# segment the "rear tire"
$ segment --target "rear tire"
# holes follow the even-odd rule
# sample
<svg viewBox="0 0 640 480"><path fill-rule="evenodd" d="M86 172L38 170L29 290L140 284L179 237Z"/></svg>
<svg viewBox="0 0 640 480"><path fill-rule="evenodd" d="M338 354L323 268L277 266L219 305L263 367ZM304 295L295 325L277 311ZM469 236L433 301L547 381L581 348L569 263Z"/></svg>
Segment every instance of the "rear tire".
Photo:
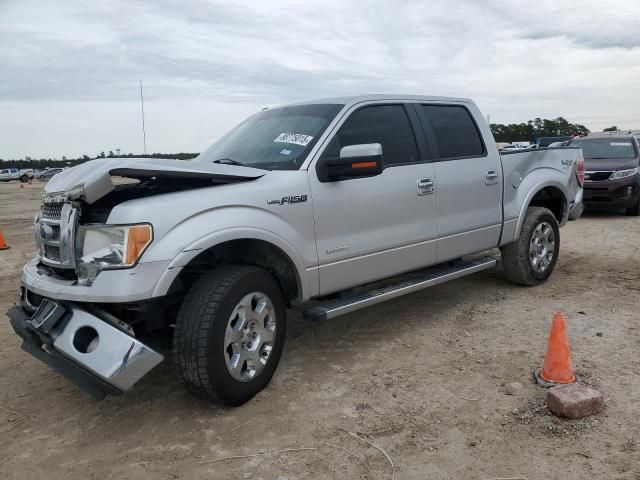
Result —
<svg viewBox="0 0 640 480"><path fill-rule="evenodd" d="M625 210L625 214L628 216L640 216L640 198L639 198L637 203L632 207L630 207Z"/></svg>
<svg viewBox="0 0 640 480"><path fill-rule="evenodd" d="M528 286L538 285L546 281L551 274L557 261L560 244L560 237L558 223L554 215L549 209L542 207L528 207L518 240L501 248L502 262L505 275L509 280L515 283Z"/></svg>
<svg viewBox="0 0 640 480"><path fill-rule="evenodd" d="M25 174L25 175L20 176L19 180L20 180L21 183L27 183L29 180L29 176Z"/></svg>
<svg viewBox="0 0 640 480"><path fill-rule="evenodd" d="M201 277L189 290L178 313L173 342L174 359L189 390L200 397L232 406L241 405L253 397L267 385L274 374L283 349L286 331L286 307L279 285L273 276L264 269L250 266L222 266Z"/></svg>

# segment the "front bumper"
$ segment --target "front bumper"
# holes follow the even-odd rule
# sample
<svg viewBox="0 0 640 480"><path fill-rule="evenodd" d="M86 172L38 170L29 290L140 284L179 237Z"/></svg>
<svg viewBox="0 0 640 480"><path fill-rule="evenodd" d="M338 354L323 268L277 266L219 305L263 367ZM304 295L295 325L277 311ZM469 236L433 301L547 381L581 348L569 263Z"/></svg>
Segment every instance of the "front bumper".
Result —
<svg viewBox="0 0 640 480"><path fill-rule="evenodd" d="M636 176L616 180L612 180L593 182L585 182L584 189L584 197L583 201L586 207L613 208L628 208L633 206L637 203L640 196L640 188L637 174Z"/></svg>
<svg viewBox="0 0 640 480"><path fill-rule="evenodd" d="M141 378L163 360L162 356L121 329L72 303L59 303L44 299L35 313L31 316L22 305L13 306L8 312L13 329L23 339L22 348L51 367L78 385L97 399L101 399L108 395L118 395L129 389Z"/></svg>
<svg viewBox="0 0 640 480"><path fill-rule="evenodd" d="M58 300L78 302L111 303L124 303L145 300L155 297L157 283L169 265L169 261L163 261L140 263L133 268L101 271L91 286L78 285L76 281L57 278L38 269L39 259L35 258L23 266L21 279L24 286L30 291L38 295Z"/></svg>

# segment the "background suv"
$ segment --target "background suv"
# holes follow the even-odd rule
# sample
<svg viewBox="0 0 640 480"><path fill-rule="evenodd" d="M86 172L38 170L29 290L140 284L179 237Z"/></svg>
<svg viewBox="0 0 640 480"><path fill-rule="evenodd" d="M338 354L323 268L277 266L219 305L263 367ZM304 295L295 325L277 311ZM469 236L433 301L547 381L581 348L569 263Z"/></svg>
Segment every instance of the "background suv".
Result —
<svg viewBox="0 0 640 480"><path fill-rule="evenodd" d="M583 202L586 208L625 209L627 215L640 216L640 177L639 173L640 151L638 141L633 135L621 135L602 137L584 137L576 139L570 142L570 146L581 146L586 166Z"/></svg>

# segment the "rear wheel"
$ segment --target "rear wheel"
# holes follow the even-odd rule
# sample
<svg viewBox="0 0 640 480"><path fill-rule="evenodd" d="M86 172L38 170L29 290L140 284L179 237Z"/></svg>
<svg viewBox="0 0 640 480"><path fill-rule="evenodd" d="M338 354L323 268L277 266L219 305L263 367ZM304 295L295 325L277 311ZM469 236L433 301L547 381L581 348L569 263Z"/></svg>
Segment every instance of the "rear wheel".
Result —
<svg viewBox="0 0 640 480"><path fill-rule="evenodd" d="M19 179L21 183L27 183L29 180L29 176L25 174L23 175L21 175Z"/></svg>
<svg viewBox="0 0 640 480"><path fill-rule="evenodd" d="M268 384L275 371L283 349L286 330L286 310L284 300L278 283L268 271L257 267L241 266L225 266L217 269L199 279L189 291L178 314L174 336L174 358L189 390L201 397L235 406L248 401Z"/></svg>
<svg viewBox="0 0 640 480"><path fill-rule="evenodd" d="M560 244L559 226L556 219L551 211L543 207L528 207L518 240L501 248L503 266L505 275L511 281L519 284L531 286L540 284L547 280L556 265Z"/></svg>

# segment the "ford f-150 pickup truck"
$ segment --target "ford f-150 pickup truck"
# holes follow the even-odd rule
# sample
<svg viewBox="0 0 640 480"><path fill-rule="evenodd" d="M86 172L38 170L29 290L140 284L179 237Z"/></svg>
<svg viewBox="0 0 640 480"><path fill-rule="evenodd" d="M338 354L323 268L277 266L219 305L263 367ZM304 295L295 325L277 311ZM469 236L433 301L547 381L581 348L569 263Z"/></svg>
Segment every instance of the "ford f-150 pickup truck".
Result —
<svg viewBox="0 0 640 480"><path fill-rule="evenodd" d="M268 384L280 359L285 339L287 307L298 307L309 320L327 319L495 266L498 260L484 251L500 247L505 277L521 285L537 285L549 279L558 258L561 225L580 214L584 168L580 147L513 151L500 156L489 128L475 104L471 100L439 97L374 95L311 101L260 111L236 127L192 161L137 159L103 159L87 162L56 175L46 186L35 225L38 254L23 267L20 302L8 312L13 328L22 337L22 347L99 398L128 390L164 358L153 347L155 339L172 337L174 359L189 391L233 406L245 402Z"/></svg>

